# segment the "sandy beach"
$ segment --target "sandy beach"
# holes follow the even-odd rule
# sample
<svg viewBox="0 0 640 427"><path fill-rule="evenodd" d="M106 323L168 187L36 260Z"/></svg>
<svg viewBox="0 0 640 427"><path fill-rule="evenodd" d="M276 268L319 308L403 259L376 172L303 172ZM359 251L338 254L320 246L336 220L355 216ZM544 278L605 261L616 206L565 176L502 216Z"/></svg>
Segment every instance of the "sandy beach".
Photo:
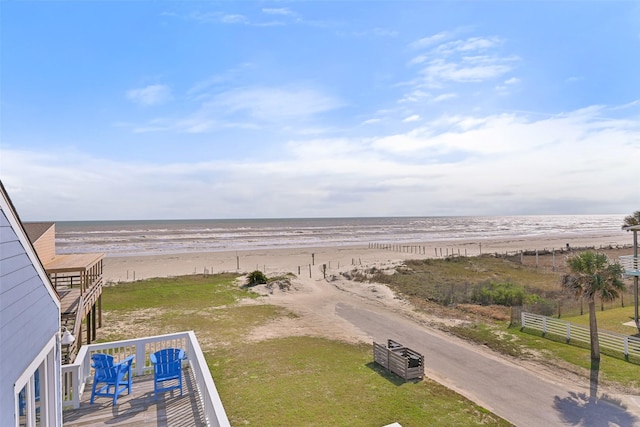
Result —
<svg viewBox="0 0 640 427"><path fill-rule="evenodd" d="M334 246L326 247L248 250L228 252L203 252L141 256L106 257L104 261L104 277L107 282L131 281L155 277L163 277L193 274L229 272L245 273L259 269L267 274L293 273L302 277L322 278L324 274L333 274L350 269L357 265L369 267L392 264L408 259L445 257L451 254L473 256L481 254L539 250L557 250L566 249L568 243L571 248L590 247L630 246L632 242L632 234L622 231L618 233L591 235L571 235L547 236L507 239L486 239L472 242L450 241L435 241L382 248L378 245Z"/></svg>

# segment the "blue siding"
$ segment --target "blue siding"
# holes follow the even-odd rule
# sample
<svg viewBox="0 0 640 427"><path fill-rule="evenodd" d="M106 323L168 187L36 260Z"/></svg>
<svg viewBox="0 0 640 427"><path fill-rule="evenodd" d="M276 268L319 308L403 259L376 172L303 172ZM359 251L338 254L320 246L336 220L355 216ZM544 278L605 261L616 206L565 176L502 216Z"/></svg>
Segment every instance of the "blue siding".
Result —
<svg viewBox="0 0 640 427"><path fill-rule="evenodd" d="M59 310L45 282L34 265L37 261L30 258L24 245L28 245L28 240L23 244L17 233L12 227L6 215L11 213L0 210L0 376L0 396L13 396L13 384L59 329ZM4 417L13 415L13 398L0 398L0 425L7 425Z"/></svg>

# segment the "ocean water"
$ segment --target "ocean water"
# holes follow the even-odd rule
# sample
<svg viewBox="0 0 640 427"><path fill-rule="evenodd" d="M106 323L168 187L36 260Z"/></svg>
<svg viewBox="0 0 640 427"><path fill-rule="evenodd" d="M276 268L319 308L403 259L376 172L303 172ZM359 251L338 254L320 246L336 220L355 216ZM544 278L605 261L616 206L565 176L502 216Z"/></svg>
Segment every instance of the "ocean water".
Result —
<svg viewBox="0 0 640 427"><path fill-rule="evenodd" d="M228 251L267 248L342 246L375 243L403 244L433 242L445 240L476 242L491 238L510 238L538 236L560 237L564 236L619 235L625 215L564 215L469 217L420 217L352 218L277 219L151 220L127 221L96 221L56 222L56 247L58 253L104 252L109 256L149 255L175 253Z"/></svg>

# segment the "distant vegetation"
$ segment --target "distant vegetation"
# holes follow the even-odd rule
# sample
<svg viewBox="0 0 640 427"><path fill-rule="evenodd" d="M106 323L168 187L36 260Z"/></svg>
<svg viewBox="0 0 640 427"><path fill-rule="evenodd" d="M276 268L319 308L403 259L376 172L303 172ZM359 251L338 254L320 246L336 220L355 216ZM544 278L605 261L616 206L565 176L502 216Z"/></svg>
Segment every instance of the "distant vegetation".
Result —
<svg viewBox="0 0 640 427"><path fill-rule="evenodd" d="M529 264L521 264L520 257L498 257L491 254L477 257L450 257L442 259L409 260L395 270L395 275L375 268L363 272L355 270L344 275L354 280L371 281L386 284L392 289L420 307L425 308L430 304L445 307L463 306L468 311L467 305L490 306L503 306L503 311L496 307L494 311L500 320L509 312L508 307L519 306L526 306L529 311L547 315L563 316L581 314L580 302L575 300L572 294L562 288L561 279L566 270L563 259L558 258L555 268L538 268ZM617 307L624 303L624 297L630 302L632 295L626 292L622 300L608 302L607 307ZM478 312L487 312L480 308ZM605 307L604 301L601 308Z"/></svg>
<svg viewBox="0 0 640 427"><path fill-rule="evenodd" d="M257 270L248 274L247 279L247 283L246 283L249 287L267 283L267 279L266 275L262 272L258 270Z"/></svg>

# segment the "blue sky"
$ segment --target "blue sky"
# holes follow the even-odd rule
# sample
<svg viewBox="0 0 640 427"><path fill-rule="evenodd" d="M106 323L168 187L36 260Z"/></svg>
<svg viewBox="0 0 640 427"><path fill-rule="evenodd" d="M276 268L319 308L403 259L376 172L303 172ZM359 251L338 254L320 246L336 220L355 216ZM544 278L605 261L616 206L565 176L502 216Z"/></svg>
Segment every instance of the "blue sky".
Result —
<svg viewBox="0 0 640 427"><path fill-rule="evenodd" d="M23 220L135 219L553 214L629 214L640 207L640 4L633 1L468 1L18 1L1 3L0 98L0 176Z"/></svg>

